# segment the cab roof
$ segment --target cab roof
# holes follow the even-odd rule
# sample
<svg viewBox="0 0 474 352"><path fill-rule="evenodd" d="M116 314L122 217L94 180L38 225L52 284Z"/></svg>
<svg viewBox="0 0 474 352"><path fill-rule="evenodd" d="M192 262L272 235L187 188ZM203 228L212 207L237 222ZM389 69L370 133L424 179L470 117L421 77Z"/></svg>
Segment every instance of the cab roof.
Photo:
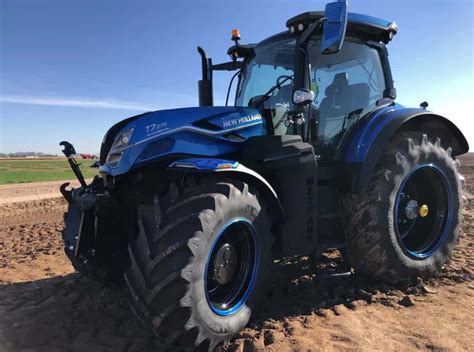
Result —
<svg viewBox="0 0 474 352"><path fill-rule="evenodd" d="M365 40L381 41L387 44L398 31L398 27L395 22L392 22L374 17L355 13L348 13L348 23L346 33L347 36L359 38ZM297 28L298 24L303 24L305 30L311 23L324 18L324 11L318 11L316 12L306 12L298 15L290 19L286 22L286 26L290 29L292 27Z"/></svg>

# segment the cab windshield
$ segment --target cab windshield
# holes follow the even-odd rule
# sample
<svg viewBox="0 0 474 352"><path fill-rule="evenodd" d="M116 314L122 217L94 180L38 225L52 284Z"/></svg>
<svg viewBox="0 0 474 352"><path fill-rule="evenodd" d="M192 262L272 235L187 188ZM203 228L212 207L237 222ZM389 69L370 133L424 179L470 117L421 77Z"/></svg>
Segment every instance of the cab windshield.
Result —
<svg viewBox="0 0 474 352"><path fill-rule="evenodd" d="M294 38L286 38L273 41L259 45L255 48L255 54L244 66L237 90L235 104L237 106L258 106L271 111L275 134L286 134L286 127L283 125L290 107L291 95L293 88L294 64L295 47L296 42Z"/></svg>

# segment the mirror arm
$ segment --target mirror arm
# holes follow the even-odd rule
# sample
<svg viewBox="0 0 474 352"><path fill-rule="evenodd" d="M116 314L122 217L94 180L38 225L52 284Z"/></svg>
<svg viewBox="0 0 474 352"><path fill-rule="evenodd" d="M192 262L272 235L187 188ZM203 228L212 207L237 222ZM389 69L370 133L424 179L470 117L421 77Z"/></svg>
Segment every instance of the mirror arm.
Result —
<svg viewBox="0 0 474 352"><path fill-rule="evenodd" d="M309 41L310 38L316 33L322 29L323 22L327 19L324 17L314 22L306 29L306 31L302 33L300 40L300 47L305 47Z"/></svg>
<svg viewBox="0 0 474 352"><path fill-rule="evenodd" d="M298 68L295 73L294 84L294 89L302 88L306 88L305 83L307 72L306 73L307 66L306 68L308 58L307 55L307 46L310 39L315 33L322 30L322 26L326 19L325 16L317 21L313 22L297 39L296 51L295 60L295 67L303 67L303 73Z"/></svg>

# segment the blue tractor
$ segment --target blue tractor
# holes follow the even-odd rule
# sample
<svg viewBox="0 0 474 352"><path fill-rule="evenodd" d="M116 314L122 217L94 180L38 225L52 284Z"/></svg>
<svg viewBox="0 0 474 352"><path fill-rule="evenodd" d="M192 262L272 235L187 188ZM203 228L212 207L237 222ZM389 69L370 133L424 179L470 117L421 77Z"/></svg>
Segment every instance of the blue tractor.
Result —
<svg viewBox="0 0 474 352"><path fill-rule="evenodd" d="M355 273L392 283L436 275L451 256L460 231L462 203L462 176L458 173L456 157L468 151L468 143L458 128L446 118L427 110L426 102L418 108L407 108L395 102L396 95L386 47L398 30L396 23L347 12L347 4L343 1L328 4L324 12L308 12L289 19L285 31L254 45L241 44L238 31L233 31L234 44L228 51L230 62L214 64L200 47L203 79L199 81L199 107L155 111L128 118L110 128L103 139L100 155L100 173L91 184L86 184L73 158L74 148L68 142L61 142L72 167L82 184L80 188L69 190L65 184L60 188L69 205L64 232L65 250L76 269L86 275L104 281L123 279L130 290L133 310L164 341L173 346L213 348L245 327L265 290L267 274L275 258L299 255L317 255L327 249L341 249ZM212 75L216 71L235 71L236 91L233 106L213 107Z"/></svg>

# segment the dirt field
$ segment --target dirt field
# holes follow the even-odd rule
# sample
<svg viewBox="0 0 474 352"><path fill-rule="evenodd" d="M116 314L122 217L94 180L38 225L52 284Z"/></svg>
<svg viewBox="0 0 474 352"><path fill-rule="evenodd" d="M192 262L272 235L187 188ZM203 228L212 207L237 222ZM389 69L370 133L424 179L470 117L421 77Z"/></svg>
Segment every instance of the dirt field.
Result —
<svg viewBox="0 0 474 352"><path fill-rule="evenodd" d="M62 197L59 189L62 184L69 182L71 187L79 187L80 185L77 180L64 180L60 181L56 181L40 182L28 183L12 184L0 185L0 205L14 203L23 202ZM88 183L92 182L92 178L84 180Z"/></svg>
<svg viewBox="0 0 474 352"><path fill-rule="evenodd" d="M342 271L341 259L337 252L326 253L316 269L311 269L309 258L290 258L275 264L272 283L274 294L262 306L251 322L250 326L220 351L257 351L370 350L472 350L474 343L474 176L474 155L464 159L461 172L466 176L467 203L464 212L465 225L452 262L446 266L437 279L404 287L395 287L371 281L357 275L328 277L329 273ZM75 274L63 253L60 235L65 204L61 199L0 205L0 351L145 351L165 349L136 322L128 307L126 290L116 287L106 287Z"/></svg>

